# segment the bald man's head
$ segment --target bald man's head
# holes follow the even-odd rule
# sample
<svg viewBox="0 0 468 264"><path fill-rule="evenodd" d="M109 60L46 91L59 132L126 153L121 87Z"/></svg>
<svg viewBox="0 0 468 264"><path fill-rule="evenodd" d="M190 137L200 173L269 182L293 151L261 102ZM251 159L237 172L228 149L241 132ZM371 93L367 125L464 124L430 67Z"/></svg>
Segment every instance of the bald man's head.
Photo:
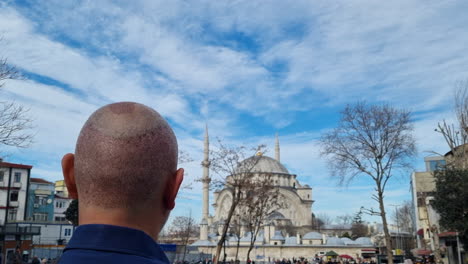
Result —
<svg viewBox="0 0 468 264"><path fill-rule="evenodd" d="M166 121L154 110L141 104L129 102L122 102L108 105L99 109L91 115L81 130L77 143L74 164L74 176L78 193L80 204L96 206L106 208L125 208L144 207L153 205L163 198L163 190L168 178L175 174L177 167L178 146L174 133Z"/></svg>

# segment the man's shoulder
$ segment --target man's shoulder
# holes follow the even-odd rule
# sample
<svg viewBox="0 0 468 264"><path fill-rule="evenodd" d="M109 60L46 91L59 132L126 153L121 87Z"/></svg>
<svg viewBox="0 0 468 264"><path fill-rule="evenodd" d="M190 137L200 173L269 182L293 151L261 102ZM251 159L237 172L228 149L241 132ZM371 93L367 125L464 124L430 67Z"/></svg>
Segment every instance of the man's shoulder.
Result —
<svg viewBox="0 0 468 264"><path fill-rule="evenodd" d="M164 252L154 240L142 231L125 227L106 225L84 225L77 228L65 250L59 263L67 264L84 263L134 263L138 264L155 263L168 264L169 262Z"/></svg>
<svg viewBox="0 0 468 264"><path fill-rule="evenodd" d="M169 264L166 257L161 256L160 258L156 257L151 258L137 255L128 254L117 252L100 251L94 250L77 249L64 252L58 264L76 264L89 263L112 264L119 263L124 264L129 263L136 264Z"/></svg>

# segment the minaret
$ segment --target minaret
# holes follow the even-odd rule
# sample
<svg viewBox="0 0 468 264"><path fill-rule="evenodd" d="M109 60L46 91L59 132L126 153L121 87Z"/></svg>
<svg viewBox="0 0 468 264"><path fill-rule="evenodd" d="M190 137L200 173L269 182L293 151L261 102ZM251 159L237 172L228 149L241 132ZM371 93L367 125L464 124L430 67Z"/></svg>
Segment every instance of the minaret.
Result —
<svg viewBox="0 0 468 264"><path fill-rule="evenodd" d="M280 161L280 147L279 142L278 133L276 133L275 138L275 158L279 163Z"/></svg>
<svg viewBox="0 0 468 264"><path fill-rule="evenodd" d="M203 187L203 214L202 216L204 220L208 221L209 215L209 185L211 181L209 174L210 161L209 160L209 144L208 129L207 124L205 129L204 144L204 158L201 164L203 168L203 175L202 179Z"/></svg>

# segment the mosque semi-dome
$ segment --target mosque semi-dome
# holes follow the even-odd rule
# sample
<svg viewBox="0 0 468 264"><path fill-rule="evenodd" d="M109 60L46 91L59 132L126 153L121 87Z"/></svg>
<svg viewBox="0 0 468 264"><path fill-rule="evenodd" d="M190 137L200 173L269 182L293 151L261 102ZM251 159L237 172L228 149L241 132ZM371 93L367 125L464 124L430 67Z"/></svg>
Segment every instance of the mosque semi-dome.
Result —
<svg viewBox="0 0 468 264"><path fill-rule="evenodd" d="M289 174L289 171L277 160L270 157L259 154L255 156L248 158L241 162L237 170L239 171L258 172L262 173L285 174Z"/></svg>
<svg viewBox="0 0 468 264"><path fill-rule="evenodd" d="M373 244L370 238L368 237L360 237L356 239L355 242L361 245L371 245Z"/></svg>
<svg viewBox="0 0 468 264"><path fill-rule="evenodd" d="M321 234L317 232L310 232L306 234L305 234L303 238L303 239L310 240L318 239L322 239L322 234Z"/></svg>
<svg viewBox="0 0 468 264"><path fill-rule="evenodd" d="M331 237L327 239L326 244L326 245L331 246L344 246L345 244L340 238L336 237Z"/></svg>

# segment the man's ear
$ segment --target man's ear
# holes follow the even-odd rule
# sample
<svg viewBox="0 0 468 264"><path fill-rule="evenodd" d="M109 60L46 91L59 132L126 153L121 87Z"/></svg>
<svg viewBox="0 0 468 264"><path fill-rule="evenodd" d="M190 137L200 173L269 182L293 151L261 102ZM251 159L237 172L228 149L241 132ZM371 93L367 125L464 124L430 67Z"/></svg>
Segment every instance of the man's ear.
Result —
<svg viewBox="0 0 468 264"><path fill-rule="evenodd" d="M69 196L69 198L76 199L78 199L78 195L76 185L74 171L74 154L70 153L67 153L62 159L62 170L66 186L68 190Z"/></svg>
<svg viewBox="0 0 468 264"><path fill-rule="evenodd" d="M180 187L183 180L184 173L184 169L181 168L176 171L175 175L171 177L168 179L165 187L163 201L164 199L164 206L165 206L167 210L172 210L175 206L175 200Z"/></svg>

